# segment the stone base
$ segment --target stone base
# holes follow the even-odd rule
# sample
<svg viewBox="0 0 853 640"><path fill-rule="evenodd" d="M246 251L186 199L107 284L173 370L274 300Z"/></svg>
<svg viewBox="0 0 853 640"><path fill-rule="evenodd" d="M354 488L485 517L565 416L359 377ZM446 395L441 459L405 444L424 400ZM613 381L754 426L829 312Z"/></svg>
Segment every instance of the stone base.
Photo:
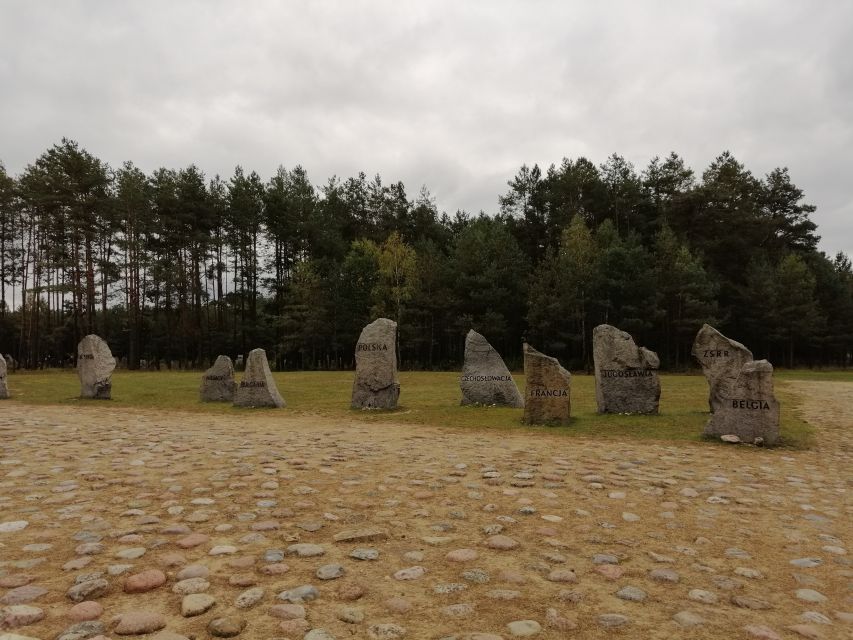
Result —
<svg viewBox="0 0 853 640"><path fill-rule="evenodd" d="M96 399L107 400L111 399L111 389L112 387L111 380L85 387L81 387L81 398L88 399Z"/></svg>
<svg viewBox="0 0 853 640"><path fill-rule="evenodd" d="M393 384L392 386L377 390L356 386L354 387L352 397L351 408L356 409L396 409L400 393L400 384Z"/></svg>

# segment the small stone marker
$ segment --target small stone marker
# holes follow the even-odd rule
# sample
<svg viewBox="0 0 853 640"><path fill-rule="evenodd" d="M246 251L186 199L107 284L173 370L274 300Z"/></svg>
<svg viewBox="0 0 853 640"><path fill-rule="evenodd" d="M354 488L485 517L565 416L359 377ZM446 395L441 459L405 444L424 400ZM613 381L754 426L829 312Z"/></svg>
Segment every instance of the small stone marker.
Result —
<svg viewBox="0 0 853 640"><path fill-rule="evenodd" d="M357 343L355 352L356 372L352 394L351 407L362 409L396 409L400 391L400 387L397 373L396 346L397 322L384 318L379 318L365 327L362 331Z"/></svg>
<svg viewBox="0 0 853 640"><path fill-rule="evenodd" d="M111 399L111 377L115 367L115 360L107 343L97 335L91 334L84 337L78 345L78 353L77 370L81 385L81 398Z"/></svg>
<svg viewBox="0 0 853 640"><path fill-rule="evenodd" d="M0 354L0 399L5 399L9 398L8 386L7 381L7 364L5 358Z"/></svg>
<svg viewBox="0 0 853 640"><path fill-rule="evenodd" d="M235 390L234 399L234 406L251 407L275 407L280 408L285 406L285 402L278 390L269 367L266 355L263 349L258 348L251 351L246 362L245 371L241 381Z"/></svg>
<svg viewBox="0 0 853 640"><path fill-rule="evenodd" d="M737 435L742 442L751 443L759 442L771 446L777 442L779 435L779 426L780 406L773 393L773 366L766 360L745 362L730 392L730 397L726 398L723 404L711 417L704 431L705 436Z"/></svg>
<svg viewBox="0 0 853 640"><path fill-rule="evenodd" d="M545 355L524 343L524 369L526 377L526 385L524 403L524 422L528 424L568 424L571 411L571 374L561 366L556 358Z"/></svg>
<svg viewBox="0 0 853 640"><path fill-rule="evenodd" d="M202 377L199 393L201 402L230 402L234 401L235 386L233 365L229 356L220 354L211 368L207 369Z"/></svg>
<svg viewBox="0 0 853 640"><path fill-rule="evenodd" d="M660 393L660 382L658 377L659 359L657 354L643 347L638 347L630 334L610 325L602 324L593 329L593 349L595 376L596 396L599 413L651 414L658 413Z"/></svg>
<svg viewBox="0 0 853 640"><path fill-rule="evenodd" d="M731 395L733 387L742 368L746 363L753 360L753 355L750 350L740 343L730 339L708 324L704 324L697 334L692 349L692 354L700 364L709 386L709 408L712 413L719 409Z"/></svg>
<svg viewBox="0 0 853 640"><path fill-rule="evenodd" d="M460 384L462 395L461 405L475 404L508 406L519 408L524 407L524 399L500 355L480 333L470 330L466 336L464 364Z"/></svg>

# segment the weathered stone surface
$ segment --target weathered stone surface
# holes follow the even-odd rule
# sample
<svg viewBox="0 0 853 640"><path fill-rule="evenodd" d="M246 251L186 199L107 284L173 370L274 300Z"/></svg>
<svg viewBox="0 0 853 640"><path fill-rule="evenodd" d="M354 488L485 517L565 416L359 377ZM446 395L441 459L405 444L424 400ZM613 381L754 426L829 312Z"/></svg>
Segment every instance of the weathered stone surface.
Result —
<svg viewBox="0 0 853 640"><path fill-rule="evenodd" d="M711 417L704 431L707 436L719 436L729 434L737 435L743 442L752 443L760 437L765 445L772 445L777 442L779 435L779 426L780 406L773 393L773 367L767 360L747 362L743 367L735 383L731 389L731 395L725 402Z"/></svg>
<svg viewBox="0 0 853 640"><path fill-rule="evenodd" d="M119 635L141 635L154 632L164 628L166 624L164 617L158 613L150 611L139 610L121 614L117 625L113 632Z"/></svg>
<svg viewBox="0 0 853 640"><path fill-rule="evenodd" d="M544 355L525 343L524 348L524 367L526 378L526 384L524 404L524 422L528 424L568 424L571 411L571 374L561 366L556 358Z"/></svg>
<svg viewBox="0 0 853 640"><path fill-rule="evenodd" d="M708 324L704 324L697 334L692 349L692 355L699 362L709 386L709 408L712 413L718 410L724 404L726 399L730 397L738 376L744 364L754 359L750 350L740 343L730 339Z"/></svg>
<svg viewBox="0 0 853 640"><path fill-rule="evenodd" d="M400 387L397 372L396 349L397 322L384 318L379 318L365 327L360 334L355 350L356 372L353 388L351 404L352 408L365 409L396 409L400 391Z"/></svg>
<svg viewBox="0 0 853 640"><path fill-rule="evenodd" d="M81 384L81 398L106 399L111 399L111 377L115 367L115 360L106 342L97 335L91 334L84 337L78 345L77 373Z"/></svg>
<svg viewBox="0 0 853 640"><path fill-rule="evenodd" d="M233 402L235 391L234 369L230 357L220 354L211 368L207 369L202 377L199 393L201 402Z"/></svg>
<svg viewBox="0 0 853 640"><path fill-rule="evenodd" d="M4 357L0 354L0 399L5 399L9 398L8 386L7 379L7 363Z"/></svg>
<svg viewBox="0 0 853 640"><path fill-rule="evenodd" d="M251 407L276 407L280 408L285 406L285 402L278 390L269 367L264 349L254 349L250 353L246 363L245 371L240 383L235 389L234 400L234 406Z"/></svg>
<svg viewBox="0 0 853 640"><path fill-rule="evenodd" d="M599 413L657 414L660 394L660 382L658 377L659 359L655 353L643 347L637 347L631 335L610 325L602 324L593 329L593 349L597 406Z"/></svg>
<svg viewBox="0 0 853 640"><path fill-rule="evenodd" d="M519 408L524 407L524 400L506 365L498 353L481 334L472 330L466 335L464 363L460 383L462 395L461 405L475 404L507 406Z"/></svg>
<svg viewBox="0 0 853 640"><path fill-rule="evenodd" d="M383 530L374 528L365 528L367 529L349 530L343 531L335 534L333 538L335 542L361 542L386 540L388 536L387 532Z"/></svg>

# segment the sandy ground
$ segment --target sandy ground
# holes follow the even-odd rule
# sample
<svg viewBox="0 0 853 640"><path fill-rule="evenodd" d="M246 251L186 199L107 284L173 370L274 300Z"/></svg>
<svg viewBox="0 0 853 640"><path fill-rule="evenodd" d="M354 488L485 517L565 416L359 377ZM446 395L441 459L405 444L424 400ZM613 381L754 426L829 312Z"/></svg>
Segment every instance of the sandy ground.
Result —
<svg viewBox="0 0 853 640"><path fill-rule="evenodd" d="M818 445L808 452L710 444L602 441L468 429L337 422L264 410L241 418L119 409L95 403L86 408L36 407L4 401L0 415L0 586L0 607L20 602L43 611L43 619L10 631L30 638L89 637L101 632L96 623L81 635L69 635L71 600L65 593L78 581L106 579L106 592L90 596L102 605L103 635L115 639L115 617L137 610L161 614L166 631L197 639L212 637L207 623L223 616L245 624L240 638L512 638L509 622L528 621L537 638L853 638L853 385L846 383L788 383L803 399L802 416L817 427ZM215 607L200 616L181 616L182 595L172 591L181 569L205 564ZM283 620L281 592L313 584L319 597L303 604L305 619ZM166 573L167 582L144 593L124 593L126 577L154 567ZM336 543L336 533L371 528L378 538ZM288 548L299 542L320 545L323 556L299 557ZM263 589L259 602L239 609L235 599L248 588ZM344 576L324 581L315 575L320 566L340 564ZM358 560L348 555L357 547L377 550L376 560ZM179 547L190 531L209 537L195 547ZM512 550L491 548L494 534L518 543ZM397 571L422 566L421 577L402 581ZM23 583L47 590L39 595L8 586ZM3 523L26 521L23 529L3 531Z"/></svg>

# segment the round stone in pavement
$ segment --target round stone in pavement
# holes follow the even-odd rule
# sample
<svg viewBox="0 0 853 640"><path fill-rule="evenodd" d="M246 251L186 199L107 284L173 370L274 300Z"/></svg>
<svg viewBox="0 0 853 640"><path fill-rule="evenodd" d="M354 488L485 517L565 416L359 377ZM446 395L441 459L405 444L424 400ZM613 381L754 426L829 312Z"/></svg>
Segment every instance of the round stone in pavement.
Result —
<svg viewBox="0 0 853 640"><path fill-rule="evenodd" d="M801 600L812 603L821 603L827 600L826 596L814 590L810 589L798 589L796 592L796 597Z"/></svg>
<svg viewBox="0 0 853 640"><path fill-rule="evenodd" d="M316 573L317 578L323 580L330 580L340 578L345 574L345 570L343 566L339 564L330 564L319 567Z"/></svg>
<svg viewBox="0 0 853 640"><path fill-rule="evenodd" d="M508 623L507 628L511 635L515 637L531 637L541 633L541 626L536 620L520 620Z"/></svg>
<svg viewBox="0 0 853 640"><path fill-rule="evenodd" d="M707 621L696 613L686 610L677 613L673 616L673 620L683 627L690 627L702 625Z"/></svg>
<svg viewBox="0 0 853 640"><path fill-rule="evenodd" d="M598 624L606 628L611 628L623 626L629 623L630 619L625 615L613 613L600 614L597 619Z"/></svg>
<svg viewBox="0 0 853 640"><path fill-rule="evenodd" d="M624 600L637 602L641 602L645 600L647 596L646 592L639 588L634 586L625 586L616 593L617 597Z"/></svg>
<svg viewBox="0 0 853 640"><path fill-rule="evenodd" d="M14 605L0 609L0 629L15 628L34 624L43 619L45 615L42 609L28 605Z"/></svg>
<svg viewBox="0 0 853 640"><path fill-rule="evenodd" d="M181 612L184 617L192 617L200 615L211 609L216 603L216 599L207 594L201 593L196 593L185 596L182 601Z"/></svg>
<svg viewBox="0 0 853 640"><path fill-rule="evenodd" d="M244 619L232 616L213 618L208 624L207 628L209 633L213 636L227 638L234 637L240 634L246 626L246 622Z"/></svg>
<svg viewBox="0 0 853 640"><path fill-rule="evenodd" d="M352 558L360 560L374 560L378 559L379 555L379 550L372 548L356 548L348 555Z"/></svg>
<svg viewBox="0 0 853 640"><path fill-rule="evenodd" d="M406 629L398 624L391 623L372 624L368 629L368 637L372 640L396 640L405 636L406 634Z"/></svg>
<svg viewBox="0 0 853 640"><path fill-rule="evenodd" d="M119 635L142 635L163 629L166 625L166 621L161 614L148 611L131 611L120 615L119 622L113 631Z"/></svg>
<svg viewBox="0 0 853 640"><path fill-rule="evenodd" d="M519 546L519 543L515 540L507 536L501 535L493 535L486 540L486 546L492 549L499 550L510 550Z"/></svg>

